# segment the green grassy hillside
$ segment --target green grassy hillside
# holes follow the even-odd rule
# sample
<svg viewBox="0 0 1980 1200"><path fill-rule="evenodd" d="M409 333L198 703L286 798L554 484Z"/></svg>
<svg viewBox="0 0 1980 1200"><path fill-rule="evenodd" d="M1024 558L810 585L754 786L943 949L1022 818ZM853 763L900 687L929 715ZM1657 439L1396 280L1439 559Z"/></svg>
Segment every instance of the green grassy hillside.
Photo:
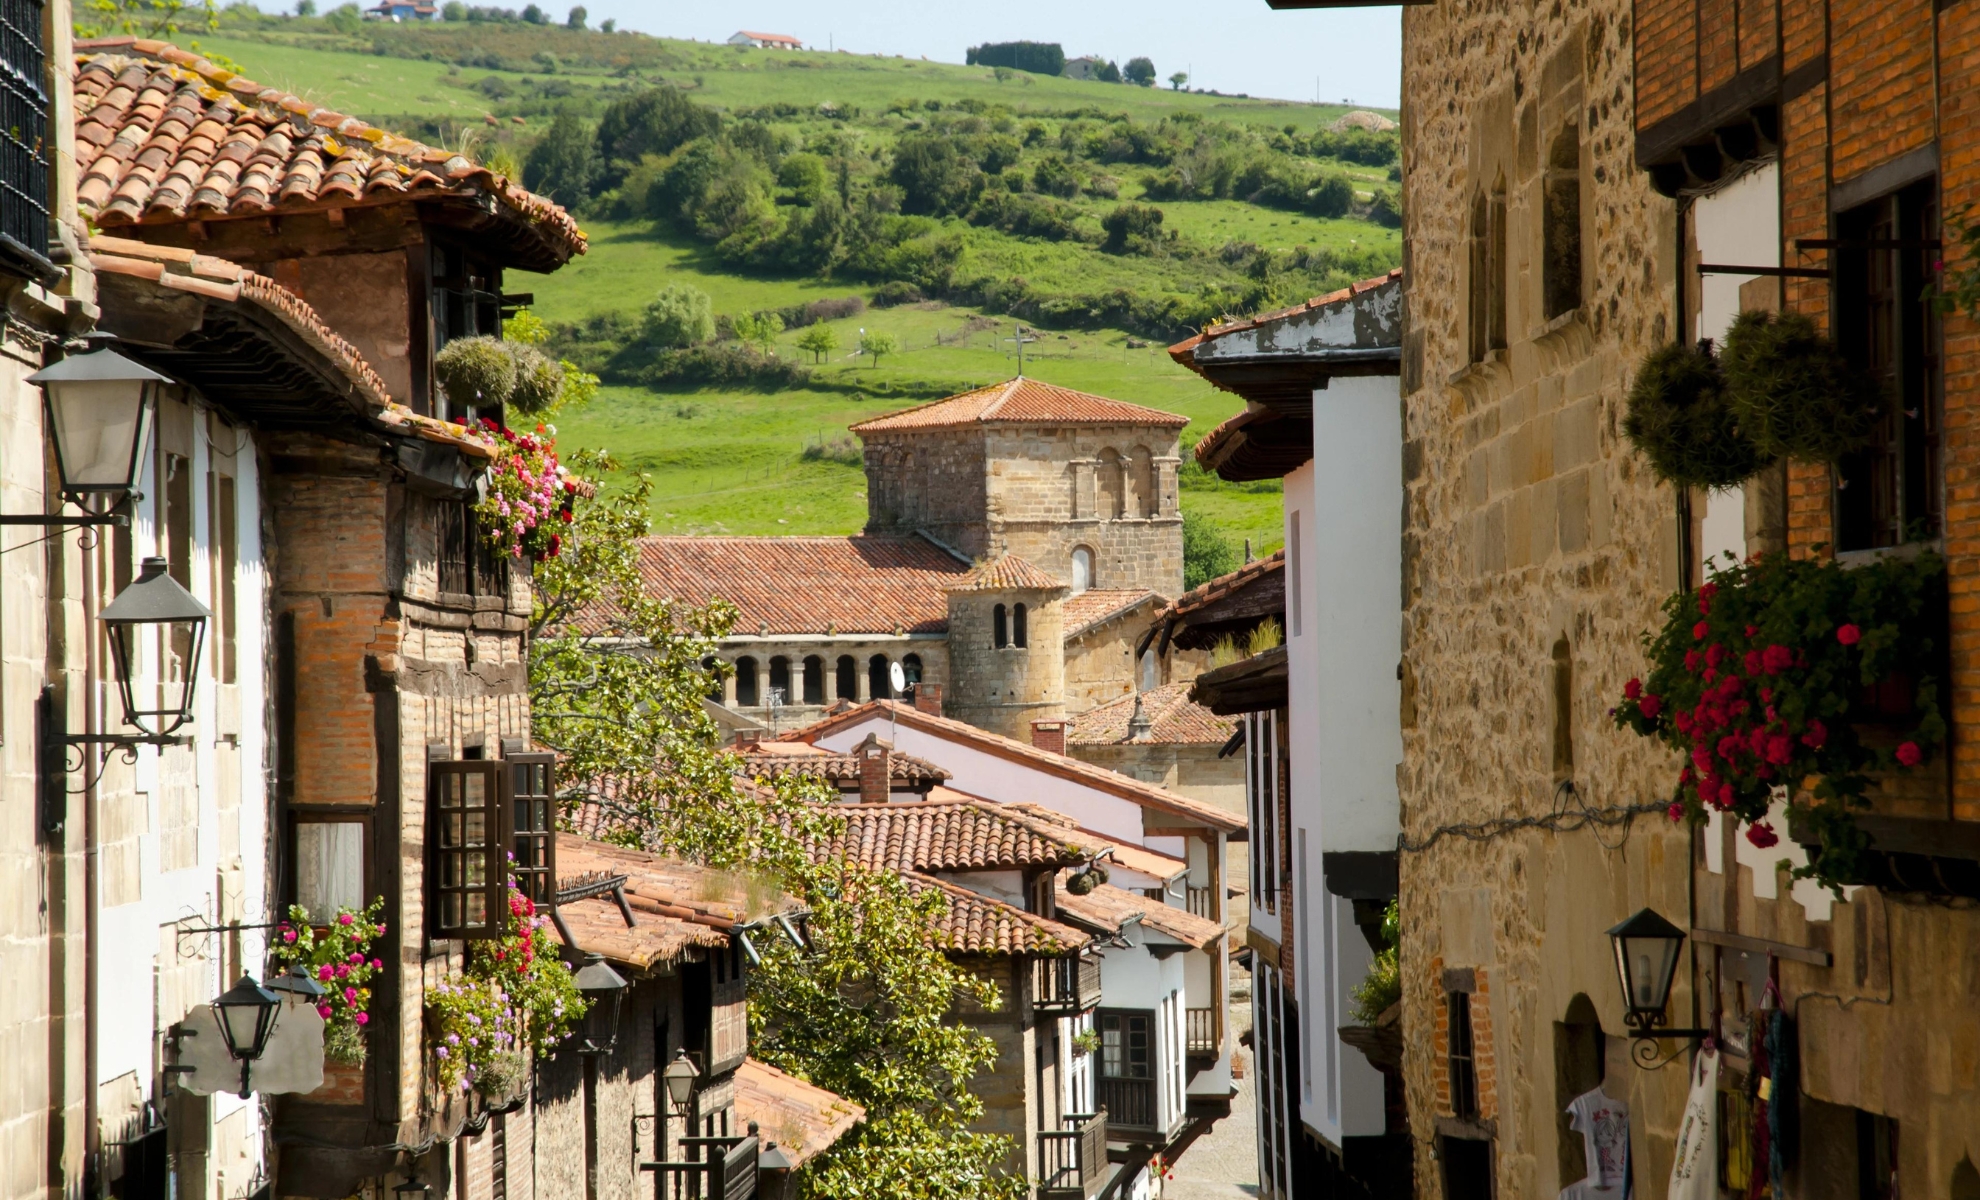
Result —
<svg viewBox="0 0 1980 1200"><path fill-rule="evenodd" d="M1388 169L1329 156L1316 136L1345 109L1148 89L914 60L837 53L757 51L667 39L497 22L397 26L256 16L235 10L198 47L231 60L249 76L345 112L533 174L548 125L586 136L611 105L662 83L721 116L726 146L741 135L768 172L741 242L734 222L712 230L703 205L669 209L672 164L695 145L606 174L570 202L591 237L591 252L550 277L514 276L508 289L535 292L535 313L560 331L558 347L608 379L596 402L558 418L560 445L604 448L656 479L655 528L672 532L815 533L857 530L864 517L864 478L847 424L1016 372L1012 336L1026 323L1026 375L1188 415L1186 447L1241 405L1169 360L1161 345L1206 318L1299 299L1400 261L1398 234L1368 216L1377 195L1392 187ZM807 377L769 385L643 386L639 371L621 368L641 336L641 310L670 283L706 291L726 333L733 319L828 299L875 299L884 283L910 298L827 321L840 346L817 363L791 327L763 347L780 362L806 363ZM801 220L818 200L788 191L777 166L793 156L828 161L848 212L862 203L905 251L800 268L776 256L776 232ZM928 217L887 216L901 200L888 175L896 147L915 137L1000 140L1010 160L975 176L971 201ZM1263 551L1281 540L1277 486L1230 487L1189 467L1184 474L1183 507ZM1295 180L1268 205L1196 181L1222 145ZM1347 179L1354 209L1341 217L1302 211L1297 179L1316 170ZM1140 200L1161 209L1159 232L1130 245L1110 244L1102 224L1118 206ZM856 351L863 330L892 335L900 349L874 362ZM998 201L1056 222L1049 231L995 219ZM1062 188L1040 174L1069 165L1077 180Z"/></svg>

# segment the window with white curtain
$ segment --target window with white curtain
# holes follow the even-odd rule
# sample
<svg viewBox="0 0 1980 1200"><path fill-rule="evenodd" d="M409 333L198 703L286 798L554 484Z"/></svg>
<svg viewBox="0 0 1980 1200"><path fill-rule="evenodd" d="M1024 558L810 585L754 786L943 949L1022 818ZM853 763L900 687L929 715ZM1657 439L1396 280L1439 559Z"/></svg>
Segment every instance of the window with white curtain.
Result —
<svg viewBox="0 0 1980 1200"><path fill-rule="evenodd" d="M312 924L328 924L340 909L361 910L364 906L364 824L360 821L304 821L296 825L296 902L305 909Z"/></svg>

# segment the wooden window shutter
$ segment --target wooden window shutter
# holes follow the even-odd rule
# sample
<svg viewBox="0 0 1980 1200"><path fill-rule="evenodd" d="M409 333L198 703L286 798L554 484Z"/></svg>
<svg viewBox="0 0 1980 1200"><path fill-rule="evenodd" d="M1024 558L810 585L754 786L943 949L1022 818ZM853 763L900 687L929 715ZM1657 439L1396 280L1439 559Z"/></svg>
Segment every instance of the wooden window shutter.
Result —
<svg viewBox="0 0 1980 1200"><path fill-rule="evenodd" d="M540 752L508 753L506 760L510 767L510 825L514 871L519 889L541 908L553 904L556 887L556 814L553 754Z"/></svg>
<svg viewBox="0 0 1980 1200"><path fill-rule="evenodd" d="M454 760L429 763L428 903L433 937L487 940L502 935L507 911L505 888L510 840L506 764L498 760Z"/></svg>

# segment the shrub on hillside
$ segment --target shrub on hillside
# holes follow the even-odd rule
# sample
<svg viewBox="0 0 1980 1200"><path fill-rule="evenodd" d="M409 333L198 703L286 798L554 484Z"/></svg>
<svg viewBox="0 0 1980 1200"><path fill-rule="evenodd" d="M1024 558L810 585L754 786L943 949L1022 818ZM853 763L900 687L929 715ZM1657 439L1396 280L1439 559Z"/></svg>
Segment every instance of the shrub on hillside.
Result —
<svg viewBox="0 0 1980 1200"><path fill-rule="evenodd" d="M696 138L712 136L721 131L720 115L691 101L674 87L651 88L613 102L602 113L595 133L596 155L602 166L603 187L618 186L629 172L648 156L665 156Z"/></svg>
<svg viewBox="0 0 1980 1200"><path fill-rule="evenodd" d="M1124 204L1117 207L1101 220L1107 236L1102 248L1112 254L1145 254L1154 252L1158 247L1162 234L1164 215L1161 209L1152 206L1137 204Z"/></svg>
<svg viewBox="0 0 1980 1200"><path fill-rule="evenodd" d="M894 280L883 284L875 291L873 302L877 308L889 308L922 301L925 297L920 288L908 281Z"/></svg>
<svg viewBox="0 0 1980 1200"><path fill-rule="evenodd" d="M686 348L710 341L715 337L716 329L711 300L707 293L688 285L670 284L662 289L644 312L643 339L648 345L662 349Z"/></svg>
<svg viewBox="0 0 1980 1200"><path fill-rule="evenodd" d="M959 212L967 208L981 187L981 173L976 164L959 153L952 139L940 134L904 136L896 146L888 178L901 189L903 213L938 216Z"/></svg>
<svg viewBox="0 0 1980 1200"><path fill-rule="evenodd" d="M987 43L966 49L966 64L974 66L1003 67L1044 75L1056 76L1064 73L1065 55L1061 44L1017 41L1002 43Z"/></svg>
<svg viewBox="0 0 1980 1200"><path fill-rule="evenodd" d="M660 390L685 387L731 387L774 390L803 386L810 381L811 371L805 366L765 355L750 347L730 345L702 345L656 354L645 368L630 373L629 381Z"/></svg>
<svg viewBox="0 0 1980 1200"><path fill-rule="evenodd" d="M600 166L590 132L576 115L566 112L559 114L548 131L532 148L524 161L523 175L524 187L571 207L580 205L590 198L600 175Z"/></svg>
<svg viewBox="0 0 1980 1200"><path fill-rule="evenodd" d="M1057 241L1077 239L1080 235L1076 224L1081 211L1071 204L1045 196L986 192L969 213L968 219L974 225L993 228L1018 236Z"/></svg>
<svg viewBox="0 0 1980 1200"><path fill-rule="evenodd" d="M1185 507L1182 525L1184 569L1183 587L1188 590L1237 569L1239 565L1237 549L1228 536L1209 519Z"/></svg>

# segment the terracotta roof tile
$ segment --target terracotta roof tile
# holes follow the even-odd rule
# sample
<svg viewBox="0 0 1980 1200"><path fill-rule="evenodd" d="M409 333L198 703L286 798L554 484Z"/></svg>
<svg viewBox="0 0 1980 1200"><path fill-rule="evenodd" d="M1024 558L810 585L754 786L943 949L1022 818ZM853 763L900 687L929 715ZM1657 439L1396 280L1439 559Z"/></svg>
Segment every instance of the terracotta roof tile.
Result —
<svg viewBox="0 0 1980 1200"><path fill-rule="evenodd" d="M851 431L860 435L989 424L1130 425L1182 427L1187 424L1187 417L1021 377L853 425Z"/></svg>
<svg viewBox="0 0 1980 1200"><path fill-rule="evenodd" d="M780 740L814 742L838 728L880 716L965 745L1115 794L1130 801L1230 833L1244 829L1243 818L1206 803L1064 755L1060 755L953 719L924 712L902 702L876 700L829 716L783 736Z"/></svg>
<svg viewBox="0 0 1980 1200"><path fill-rule="evenodd" d="M1065 589L1067 585L1020 556L1006 553L992 560L978 564L966 576L949 584L946 590L954 592L1020 590L1052 591Z"/></svg>
<svg viewBox="0 0 1980 1200"><path fill-rule="evenodd" d="M1138 698L1150 725L1149 734L1140 741L1164 744L1221 745L1230 739L1237 725L1233 719L1217 716L1190 698L1191 681L1170 684L1104 704L1070 719L1067 731L1068 744L1118 744L1130 741L1129 726Z"/></svg>
<svg viewBox="0 0 1980 1200"><path fill-rule="evenodd" d="M557 838L557 864L560 881L594 873L628 875L627 891L637 913L643 906L650 911L724 931L781 912L794 911L798 906L793 898L773 890L767 892L739 874L712 869L671 857L593 840L562 832Z"/></svg>
<svg viewBox="0 0 1980 1200"><path fill-rule="evenodd" d="M907 802L883 804L842 804L831 806L831 815L844 822L844 833L810 848L816 857L843 857L867 868L922 872L1068 866L1088 860L1092 853L1044 822L1004 810L993 801L969 800L957 802Z"/></svg>
<svg viewBox="0 0 1980 1200"><path fill-rule="evenodd" d="M911 891L938 891L948 902L947 910L936 922L935 941L943 950L958 953L1060 956L1077 952L1093 940L1090 935L1071 926L1032 914L1014 906L934 877L911 872L901 872Z"/></svg>
<svg viewBox="0 0 1980 1200"><path fill-rule="evenodd" d="M1211 604L1269 574L1283 570L1286 552L1282 549L1245 565L1234 571L1210 580L1173 601L1163 615L1184 615Z"/></svg>
<svg viewBox="0 0 1980 1200"><path fill-rule="evenodd" d="M1397 267L1382 275L1354 282L1347 287L1294 305L1207 328L1200 334L1169 347L1169 354L1177 363L1196 370L1193 351L1200 345L1224 335L1264 325L1273 321L1348 299L1401 278L1403 268Z"/></svg>
<svg viewBox="0 0 1980 1200"><path fill-rule="evenodd" d="M802 743L776 741L741 747L745 762L745 772L759 778L774 778L787 774L807 775L835 784L859 781L862 764L856 755L833 753ZM896 786L915 787L937 784L952 777L949 771L924 759L894 751L889 757L891 782Z"/></svg>
<svg viewBox="0 0 1980 1200"><path fill-rule="evenodd" d="M1161 600L1159 594L1147 589L1089 589L1066 600L1061 609L1066 638L1071 638L1109 620L1129 613L1144 602Z"/></svg>
<svg viewBox="0 0 1980 1200"><path fill-rule="evenodd" d="M150 39L110 38L79 42L74 81L79 208L102 227L316 209L417 196L475 199L486 196L533 232L556 263L586 250L586 237L564 208L457 154L383 131L354 118L245 79L175 45Z"/></svg>
<svg viewBox="0 0 1980 1200"><path fill-rule="evenodd" d="M1196 949L1206 948L1226 933L1225 928L1213 921L1110 884L1101 884L1085 896L1074 895L1063 886L1071 871L1062 873L1055 900L1061 913L1083 924L1115 933L1137 915L1145 926Z"/></svg>
<svg viewBox="0 0 1980 1200"><path fill-rule="evenodd" d="M740 634L848 633L943 632L947 629L946 587L970 571L968 565L935 544L921 537L856 535L848 537L649 537L640 540L639 569L651 593L698 605L721 596L740 610L736 630Z"/></svg>
<svg viewBox="0 0 1980 1200"><path fill-rule="evenodd" d="M733 1076L737 1117L744 1125L755 1124L765 1143L781 1149L796 1169L826 1149L865 1116L865 1108L830 1091L783 1072L753 1058L747 1058Z"/></svg>
<svg viewBox="0 0 1980 1200"><path fill-rule="evenodd" d="M1077 825L1076 819L1034 803L1022 802L1002 806L1054 826L1061 830L1059 834L1093 855L1109 852L1111 860L1121 866L1167 882L1188 870L1184 860L1130 843L1122 842ZM952 796L962 797L968 795L945 788L939 788L931 792L931 799L943 799Z"/></svg>

